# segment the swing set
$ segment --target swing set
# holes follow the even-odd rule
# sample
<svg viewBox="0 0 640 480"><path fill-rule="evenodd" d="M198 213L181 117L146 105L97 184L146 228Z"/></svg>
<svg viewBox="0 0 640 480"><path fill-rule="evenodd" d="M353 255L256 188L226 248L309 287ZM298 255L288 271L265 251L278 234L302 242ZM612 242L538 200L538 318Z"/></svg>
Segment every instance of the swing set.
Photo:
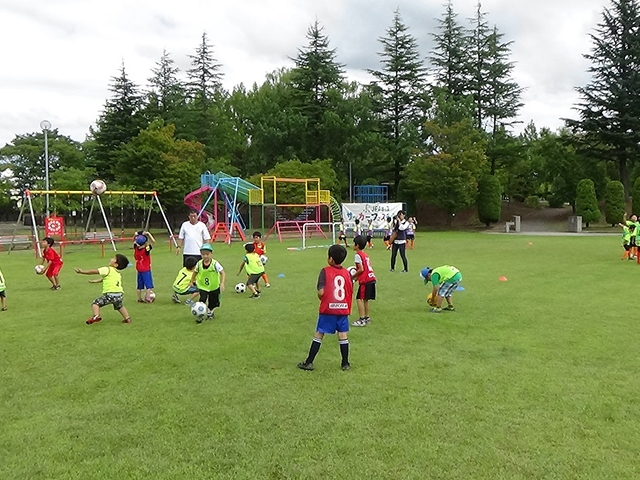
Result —
<svg viewBox="0 0 640 480"><path fill-rule="evenodd" d="M105 243L110 243L113 251L117 251L116 242L123 241L130 241L131 237L125 235L125 198L131 198L132 223L140 226L140 230L148 230L152 212L156 205L167 229L170 240L177 246L173 233L156 191L107 191L101 195L97 195L88 190L26 190L23 195L21 207L8 250L9 254L14 248L17 236L17 229L25 217L30 216L33 243L37 258L42 256L37 221L33 201L43 195L53 195L53 213L44 216L44 235L57 239L62 254L66 246L70 245L101 244L103 258L105 253ZM120 236L115 236L108 219L115 220L114 207L120 207L120 217L121 229ZM65 210L73 219L74 232L70 233L65 227L65 217L58 214L58 209ZM96 221L93 214L99 210L106 231L96 231ZM80 213L80 223L83 228L82 234L78 235L77 225L78 209ZM66 205L57 198L66 194L67 200ZM90 202L89 214L85 215L86 206ZM136 213L141 208L142 212L139 221ZM72 198L80 195L80 199ZM110 211L107 216L106 207ZM24 214L27 208L29 213ZM141 196L142 202L137 198ZM102 197L106 197L104 203ZM93 220L93 232L91 230Z"/></svg>

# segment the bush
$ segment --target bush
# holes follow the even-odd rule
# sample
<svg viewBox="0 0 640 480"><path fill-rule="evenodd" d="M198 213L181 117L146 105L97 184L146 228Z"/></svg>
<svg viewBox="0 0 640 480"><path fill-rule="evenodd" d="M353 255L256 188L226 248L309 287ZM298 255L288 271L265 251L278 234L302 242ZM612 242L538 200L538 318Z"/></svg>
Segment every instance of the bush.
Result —
<svg viewBox="0 0 640 480"><path fill-rule="evenodd" d="M559 195L555 194L551 194L547 196L547 200L550 208L561 208L564 206L564 202L562 198Z"/></svg>
<svg viewBox="0 0 640 480"><path fill-rule="evenodd" d="M625 211L625 200L624 187L622 183L618 181L611 181L607 183L605 190L605 214L606 222L612 225L614 225L622 221Z"/></svg>
<svg viewBox="0 0 640 480"><path fill-rule="evenodd" d="M478 217L479 221L488 227L490 223L499 221L501 212L501 193L502 189L499 180L494 175L485 175L478 180L478 195L477 199Z"/></svg>
<svg viewBox="0 0 640 480"><path fill-rule="evenodd" d="M540 206L539 197L535 195L529 195L531 196L527 196L524 202L527 207L534 208L539 208Z"/></svg>
<svg viewBox="0 0 640 480"><path fill-rule="evenodd" d="M640 210L640 176L635 181L633 185L631 193L632 201L632 209L631 213L637 215Z"/></svg>
<svg viewBox="0 0 640 480"><path fill-rule="evenodd" d="M590 223L599 221L601 214L599 209L595 191L595 187L594 182L590 179L583 179L578 183L576 191L576 214L583 217L581 218L588 228Z"/></svg>
<svg viewBox="0 0 640 480"><path fill-rule="evenodd" d="M363 186L378 186L379 184L378 180L374 178L370 177L369 177L365 179L361 182L362 187Z"/></svg>

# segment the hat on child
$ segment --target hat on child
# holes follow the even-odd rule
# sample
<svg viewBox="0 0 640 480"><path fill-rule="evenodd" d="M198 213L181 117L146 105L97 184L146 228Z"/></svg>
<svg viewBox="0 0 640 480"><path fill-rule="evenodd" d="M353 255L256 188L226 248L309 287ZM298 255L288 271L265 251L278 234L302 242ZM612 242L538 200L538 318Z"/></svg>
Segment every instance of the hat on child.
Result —
<svg viewBox="0 0 640 480"><path fill-rule="evenodd" d="M431 270L431 268L430 267L426 267L422 269L420 273L420 277L423 279L425 284L428 283L428 279L427 278Z"/></svg>
<svg viewBox="0 0 640 480"><path fill-rule="evenodd" d="M200 251L206 251L213 252L213 248L212 247L209 243L205 243L200 247Z"/></svg>
<svg viewBox="0 0 640 480"><path fill-rule="evenodd" d="M135 239L135 243L140 246L144 245L147 241L147 237L145 235L141 234L139 235L137 235Z"/></svg>

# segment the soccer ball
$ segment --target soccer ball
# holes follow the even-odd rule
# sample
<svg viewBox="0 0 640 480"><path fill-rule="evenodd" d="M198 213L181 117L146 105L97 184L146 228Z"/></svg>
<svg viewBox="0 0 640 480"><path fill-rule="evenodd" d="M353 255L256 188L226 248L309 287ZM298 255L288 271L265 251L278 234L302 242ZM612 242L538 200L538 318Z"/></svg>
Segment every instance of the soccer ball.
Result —
<svg viewBox="0 0 640 480"><path fill-rule="evenodd" d="M235 289L236 293L240 294L245 292L246 291L246 287L244 283L238 283L235 287Z"/></svg>
<svg viewBox="0 0 640 480"><path fill-rule="evenodd" d="M146 294L145 301L148 303L152 303L154 302L156 298L156 294L153 291L149 290L148 290Z"/></svg>
<svg viewBox="0 0 640 480"><path fill-rule="evenodd" d="M432 293L430 293L427 298L427 301L428 305L432 306L436 306L436 299L434 298Z"/></svg>
<svg viewBox="0 0 640 480"><path fill-rule="evenodd" d="M351 266L347 268L347 269L353 280L354 282L356 279L354 276L357 271L357 269L355 266Z"/></svg>
<svg viewBox="0 0 640 480"><path fill-rule="evenodd" d="M100 180L95 180L91 182L90 187L90 191L96 195L100 195L104 193L107 189L106 183L104 181Z"/></svg>
<svg viewBox="0 0 640 480"><path fill-rule="evenodd" d="M46 269L45 269L44 265L39 265L41 264L37 265L34 268L36 274L40 275L44 273Z"/></svg>
<svg viewBox="0 0 640 480"><path fill-rule="evenodd" d="M192 305L191 310L192 315L196 318L196 323L200 323L203 321L207 314L208 309L207 308L206 304L202 302L197 302Z"/></svg>
<svg viewBox="0 0 640 480"><path fill-rule="evenodd" d="M265 265L266 265L268 261L268 257L265 255L261 255L260 258L262 264Z"/></svg>

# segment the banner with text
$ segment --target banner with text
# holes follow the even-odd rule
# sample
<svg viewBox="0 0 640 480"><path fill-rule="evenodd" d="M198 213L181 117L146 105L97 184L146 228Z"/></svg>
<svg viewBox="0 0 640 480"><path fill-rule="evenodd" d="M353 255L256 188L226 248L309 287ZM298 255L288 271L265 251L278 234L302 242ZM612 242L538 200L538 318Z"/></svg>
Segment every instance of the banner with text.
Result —
<svg viewBox="0 0 640 480"><path fill-rule="evenodd" d="M392 217L396 215L398 211L402 210L402 203L342 203L342 217L345 222L352 222L359 218L361 224L366 228L369 220L371 218L374 229L383 229L385 225L387 217Z"/></svg>

